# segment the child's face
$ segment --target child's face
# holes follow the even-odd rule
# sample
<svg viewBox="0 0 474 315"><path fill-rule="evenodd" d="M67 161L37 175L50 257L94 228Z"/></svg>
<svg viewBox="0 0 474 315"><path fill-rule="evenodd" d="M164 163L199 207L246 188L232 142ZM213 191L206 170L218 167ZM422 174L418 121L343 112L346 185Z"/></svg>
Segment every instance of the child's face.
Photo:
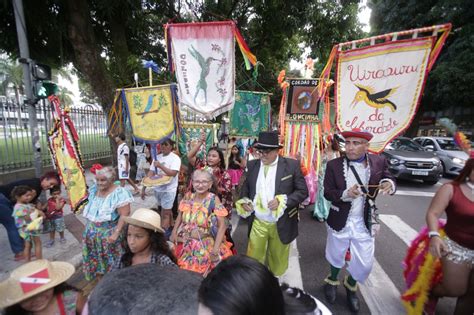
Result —
<svg viewBox="0 0 474 315"><path fill-rule="evenodd" d="M36 191L32 189L32 190L28 192L29 199L28 202L31 202L37 195Z"/></svg>
<svg viewBox="0 0 474 315"><path fill-rule="evenodd" d="M52 197L56 199L59 198L61 193L59 192L61 191L54 191L51 195Z"/></svg>
<svg viewBox="0 0 474 315"><path fill-rule="evenodd" d="M233 147L231 151L233 153L231 154L237 155L239 152L238 148L234 147Z"/></svg>
<svg viewBox="0 0 474 315"><path fill-rule="evenodd" d="M20 302L20 306L25 310L29 312L38 312L43 310L48 306L52 299L54 295L54 290L53 288L38 294L22 302Z"/></svg>
<svg viewBox="0 0 474 315"><path fill-rule="evenodd" d="M148 232L143 228L133 225L130 224L128 228L127 239L128 245L132 253L134 254L142 252L148 248L149 248L150 244L150 236Z"/></svg>
<svg viewBox="0 0 474 315"><path fill-rule="evenodd" d="M24 203L30 203L34 197L34 196L30 190L22 195L17 197L17 202Z"/></svg>

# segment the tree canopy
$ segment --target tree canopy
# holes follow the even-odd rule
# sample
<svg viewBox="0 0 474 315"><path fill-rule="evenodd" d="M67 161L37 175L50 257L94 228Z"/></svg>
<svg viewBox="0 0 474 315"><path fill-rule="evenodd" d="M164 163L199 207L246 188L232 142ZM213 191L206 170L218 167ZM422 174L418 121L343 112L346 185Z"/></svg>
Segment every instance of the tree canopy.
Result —
<svg viewBox="0 0 474 315"><path fill-rule="evenodd" d="M474 96L474 2L470 0L429 0L425 1L407 0L396 1L392 0L369 0L368 5L372 10L370 25L374 34L381 34L415 28L451 22L454 26L436 63L428 77L420 107L420 114L426 111L440 110L458 106L466 108L471 107Z"/></svg>
<svg viewBox="0 0 474 315"><path fill-rule="evenodd" d="M86 91L88 99L96 97L106 110L111 105L114 88L130 85L133 81L133 72L139 72L142 79L148 77L141 66L141 59L153 60L165 69L167 64L164 36L164 24L171 22L208 21L232 19L238 26L252 51L263 65L258 68L259 77L257 86L251 79L251 73L244 71L243 62L239 53L236 60L237 88L263 90L274 92L273 103L278 103L279 96L276 81L279 70L288 67L290 59L300 59L303 47L311 47L311 57L320 59L315 68L321 69L333 45L337 42L359 38L362 32L357 17L359 0L330 1L310 0L299 1L223 0L216 1L204 0L196 1L174 0L23 0L31 58L58 68L69 63L74 65L82 82L86 82L91 90ZM15 57L18 52L12 2L5 0L0 3L0 40L3 50ZM172 79L169 73L163 72L158 79L162 82Z"/></svg>

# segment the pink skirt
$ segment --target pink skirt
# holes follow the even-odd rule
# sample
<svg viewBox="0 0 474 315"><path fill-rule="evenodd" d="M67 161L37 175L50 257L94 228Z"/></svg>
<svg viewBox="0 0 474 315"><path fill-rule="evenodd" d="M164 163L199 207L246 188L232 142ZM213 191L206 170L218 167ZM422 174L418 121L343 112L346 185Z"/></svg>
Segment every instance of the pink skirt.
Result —
<svg viewBox="0 0 474 315"><path fill-rule="evenodd" d="M243 173L243 170L241 169L228 169L227 171L231 178L231 181L233 186L237 186L239 183L241 177Z"/></svg>

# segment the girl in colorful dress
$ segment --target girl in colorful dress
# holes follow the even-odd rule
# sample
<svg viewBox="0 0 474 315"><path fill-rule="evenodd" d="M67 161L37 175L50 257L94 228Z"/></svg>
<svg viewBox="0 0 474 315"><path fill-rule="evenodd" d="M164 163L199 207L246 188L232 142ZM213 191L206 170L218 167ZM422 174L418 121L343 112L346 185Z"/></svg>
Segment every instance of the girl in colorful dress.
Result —
<svg viewBox="0 0 474 315"><path fill-rule="evenodd" d="M113 270L121 269L130 266L145 263L154 263L162 266L167 265L176 266L177 261L176 258L170 249L165 237L164 231L161 227L161 218L158 213L150 209L140 208L135 211L130 217L123 218L128 224L125 230L127 238L127 243L125 247L125 252L115 265Z"/></svg>
<svg viewBox="0 0 474 315"><path fill-rule="evenodd" d="M125 224L123 217L129 215L130 211L130 203L134 200L131 193L124 188L114 184L115 177L113 168L105 167L95 170L96 185L92 186L89 191L89 203L84 207L83 215L87 220L86 226L83 235L83 269L86 280L91 281L97 278L99 279L106 273L110 271L116 260L120 258L123 253L123 247L122 245L123 235L122 231Z"/></svg>
<svg viewBox="0 0 474 315"><path fill-rule="evenodd" d="M37 259L42 259L42 245L40 237L41 229L41 224L35 227L29 225L36 219L40 217L45 217L44 213L36 209L33 204L30 203L35 196L34 190L27 186L22 185L14 188L11 194L12 200L16 202L12 216L13 216L21 238L24 240L24 254L23 254L27 261L31 261L31 251L33 243L35 247L35 254Z"/></svg>
<svg viewBox="0 0 474 315"><path fill-rule="evenodd" d="M6 308L4 315L20 315L24 314L45 315L54 315L59 314L70 315L81 314L84 305L86 301L85 297L75 289L64 284L73 274L75 270L72 264L65 262L51 262L44 259L40 259L23 265L13 271L8 279L0 284L0 309Z"/></svg>
<svg viewBox="0 0 474 315"><path fill-rule="evenodd" d="M245 167L245 160L241 158L240 151L238 146L234 145L233 147L232 145L231 153L228 160L228 172L231 178L232 186L234 190L238 185L244 169Z"/></svg>
<svg viewBox="0 0 474 315"><path fill-rule="evenodd" d="M170 240L176 244L176 248L175 252L178 259L178 264L181 268L206 275L219 261L232 255L231 244L225 240L224 234L227 228L225 218L228 215L227 210L221 203L218 197L209 191L212 185L212 175L208 172L204 170L196 170L193 174L192 181L195 192L189 195L182 200L179 206L179 212Z"/></svg>

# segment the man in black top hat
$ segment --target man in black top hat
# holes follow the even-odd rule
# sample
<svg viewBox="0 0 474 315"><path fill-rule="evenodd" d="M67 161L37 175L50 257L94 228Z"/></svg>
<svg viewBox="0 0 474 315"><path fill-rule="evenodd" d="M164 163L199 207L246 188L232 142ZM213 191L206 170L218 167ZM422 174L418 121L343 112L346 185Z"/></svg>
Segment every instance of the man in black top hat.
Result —
<svg viewBox="0 0 474 315"><path fill-rule="evenodd" d="M298 206L308 195L306 183L300 169L300 164L297 160L281 157L278 153L282 146L278 143L278 132L261 132L257 143L255 147L262 157L258 160L250 161L247 166L247 175L241 191L240 198L236 203L237 211L242 217L250 217L249 228L249 239L247 255L256 259L264 264L268 261L268 266L275 276L281 276L286 270L288 266L289 245L298 235Z"/></svg>

